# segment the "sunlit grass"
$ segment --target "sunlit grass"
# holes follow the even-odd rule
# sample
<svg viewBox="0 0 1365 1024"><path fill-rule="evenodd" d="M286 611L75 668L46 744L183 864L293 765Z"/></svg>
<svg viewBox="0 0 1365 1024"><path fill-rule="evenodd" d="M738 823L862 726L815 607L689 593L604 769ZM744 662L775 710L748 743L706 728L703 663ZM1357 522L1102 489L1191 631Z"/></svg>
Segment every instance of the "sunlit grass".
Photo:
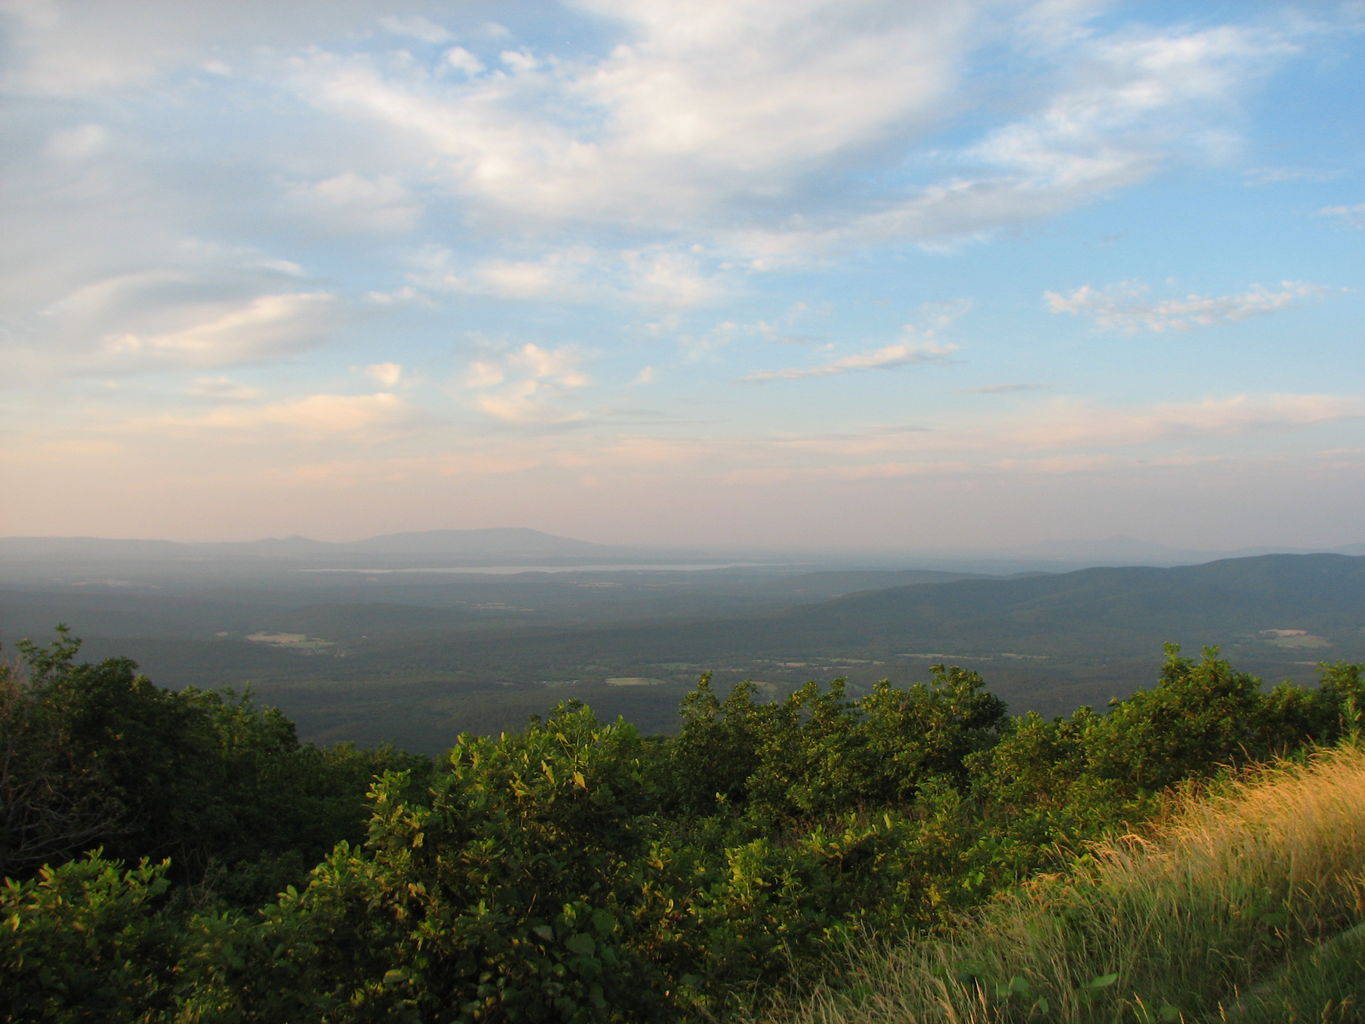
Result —
<svg viewBox="0 0 1365 1024"><path fill-rule="evenodd" d="M800 1024L1058 1022L1186 1021L1273 1024L1365 1021L1365 751L1350 745L1318 754L1306 763L1277 765L1245 777L1217 795L1184 800L1156 826L1093 848L1065 874L1035 879L946 934L887 949L854 951L839 983L823 986L798 1005L776 1009L765 1019Z"/></svg>

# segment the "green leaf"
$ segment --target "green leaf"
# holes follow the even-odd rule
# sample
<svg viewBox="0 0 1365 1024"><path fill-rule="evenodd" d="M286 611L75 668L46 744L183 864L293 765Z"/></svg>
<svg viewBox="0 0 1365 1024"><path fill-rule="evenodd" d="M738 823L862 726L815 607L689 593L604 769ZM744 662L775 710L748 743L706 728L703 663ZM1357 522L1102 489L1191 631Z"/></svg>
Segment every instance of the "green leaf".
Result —
<svg viewBox="0 0 1365 1024"><path fill-rule="evenodd" d="M616 927L616 917L605 909L598 908L593 910L591 917L593 929L599 935L603 936L610 935Z"/></svg>
<svg viewBox="0 0 1365 1024"><path fill-rule="evenodd" d="M568 938L565 943L566 947L572 952L581 956L591 956L596 950L596 943L592 936L586 933L576 933Z"/></svg>
<svg viewBox="0 0 1365 1024"><path fill-rule="evenodd" d="M1098 976L1092 979L1082 987L1087 990L1095 990L1105 988L1114 984L1119 979L1119 974L1117 972Z"/></svg>

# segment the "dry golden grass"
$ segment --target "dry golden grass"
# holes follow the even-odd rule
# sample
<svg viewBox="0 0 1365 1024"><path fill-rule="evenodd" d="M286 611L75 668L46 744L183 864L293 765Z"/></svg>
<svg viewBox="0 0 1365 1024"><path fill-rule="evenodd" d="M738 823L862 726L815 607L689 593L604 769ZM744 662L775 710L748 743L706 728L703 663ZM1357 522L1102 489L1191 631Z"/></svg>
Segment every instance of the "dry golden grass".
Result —
<svg viewBox="0 0 1365 1024"><path fill-rule="evenodd" d="M795 1024L997 1024L1001 1022L1227 1022L1269 1024L1365 1021L1365 749L1349 745L1319 753L1304 763L1281 763L1247 774L1217 794L1185 800L1147 831L1096 846L1067 874L1040 878L986 908L946 936L853 955L844 983L822 987L796 1007L779 1008L767 1019Z"/></svg>

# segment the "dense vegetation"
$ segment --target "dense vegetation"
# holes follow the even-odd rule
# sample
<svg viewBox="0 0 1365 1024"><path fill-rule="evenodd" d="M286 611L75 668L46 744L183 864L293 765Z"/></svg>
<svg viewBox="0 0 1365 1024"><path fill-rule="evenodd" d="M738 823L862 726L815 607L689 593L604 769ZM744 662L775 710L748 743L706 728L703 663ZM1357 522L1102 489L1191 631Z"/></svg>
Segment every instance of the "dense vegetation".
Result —
<svg viewBox="0 0 1365 1024"><path fill-rule="evenodd" d="M515 735L461 737L438 763L390 752L300 745L288 720L242 696L158 689L124 659L78 665L76 644L63 633L49 648L23 646L24 663L0 669L0 870L9 877L0 900L0 1018L13 1021L665 1021L744 1017L799 978L815 980L831 949L862 936L926 935L1024 879L1071 864L1079 842L1150 815L1169 790L1220 770L1358 733L1365 697L1359 665L1325 666L1318 688L1283 685L1268 691L1210 651L1193 660L1170 647L1157 684L1099 713L1084 707L1065 719L1012 718L974 672L936 666L927 682L850 698L839 680L771 703L743 684L722 697L705 677L684 702L679 734L653 738L569 702Z"/></svg>
<svg viewBox="0 0 1365 1024"><path fill-rule="evenodd" d="M1144 831L1093 845L1064 872L1038 877L995 900L954 929L873 950L852 950L841 984L826 984L772 1019L791 1024L877 1024L888 1021L935 1021L974 1024L1020 1019L1055 1022L1097 1021L1343 1024L1365 1020L1365 748L1354 742L1236 777L1212 793L1185 796Z"/></svg>

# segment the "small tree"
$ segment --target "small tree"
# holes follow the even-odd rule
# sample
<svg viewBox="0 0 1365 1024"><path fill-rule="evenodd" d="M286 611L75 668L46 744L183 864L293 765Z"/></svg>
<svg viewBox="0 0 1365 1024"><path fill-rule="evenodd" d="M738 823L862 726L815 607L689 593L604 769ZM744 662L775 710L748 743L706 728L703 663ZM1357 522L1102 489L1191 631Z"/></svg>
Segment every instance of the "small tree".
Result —
<svg viewBox="0 0 1365 1024"><path fill-rule="evenodd" d="M119 833L126 808L118 795L107 789L101 769L73 749L68 721L48 699L50 690L80 645L59 625L57 639L49 649L39 649L24 641L19 647L26 661L0 664L0 876L26 875L45 862L64 860L104 838Z"/></svg>

